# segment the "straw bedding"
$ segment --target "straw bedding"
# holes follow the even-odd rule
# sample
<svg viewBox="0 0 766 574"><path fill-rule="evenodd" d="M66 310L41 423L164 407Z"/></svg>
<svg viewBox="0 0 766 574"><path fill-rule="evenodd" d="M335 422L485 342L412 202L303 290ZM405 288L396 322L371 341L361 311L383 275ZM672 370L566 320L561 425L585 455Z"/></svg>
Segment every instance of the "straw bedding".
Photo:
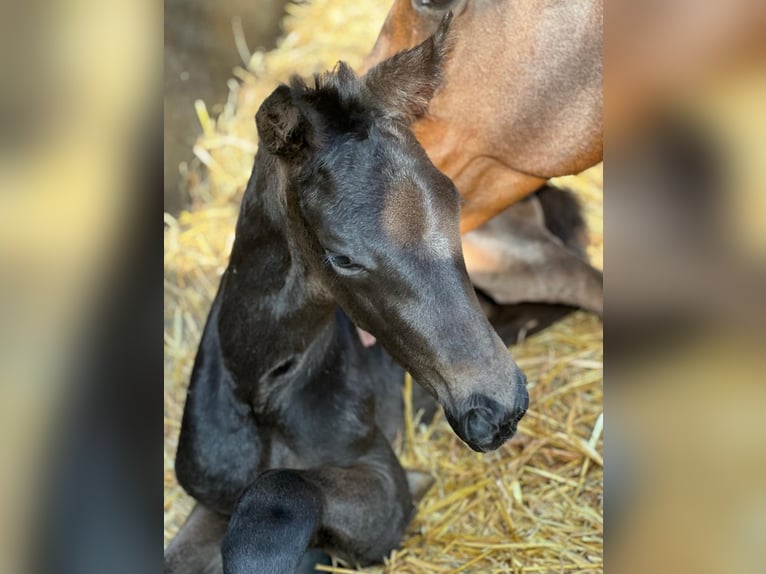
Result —
<svg viewBox="0 0 766 574"><path fill-rule="evenodd" d="M391 554L385 565L362 570L377 573L443 573L602 572L603 513L602 428L602 326L597 318L579 311L553 327L518 344L510 350L529 379L530 409L520 424L517 436L495 452L482 455L469 450L454 434L440 414L429 426L419 424L417 412L396 445L404 466L430 472L436 482L421 502L401 549ZM371 47L392 0L314 0L310 3L289 4L283 25L285 34L274 51L253 54L247 67L235 69L228 102L219 110L209 110L199 101L197 111L204 132L194 149L198 164L188 168L193 205L177 218L165 215L164 531L165 544L172 538L194 503L175 482L173 463L188 378L204 322L231 247L239 199L250 172L256 139L253 116L261 100L292 73L306 75L328 69L340 58L356 67ZM602 178L600 165L576 177L561 178L558 182L574 190L584 203L591 236L589 255L596 266L602 265ZM352 565L337 564L327 572L357 572Z"/></svg>

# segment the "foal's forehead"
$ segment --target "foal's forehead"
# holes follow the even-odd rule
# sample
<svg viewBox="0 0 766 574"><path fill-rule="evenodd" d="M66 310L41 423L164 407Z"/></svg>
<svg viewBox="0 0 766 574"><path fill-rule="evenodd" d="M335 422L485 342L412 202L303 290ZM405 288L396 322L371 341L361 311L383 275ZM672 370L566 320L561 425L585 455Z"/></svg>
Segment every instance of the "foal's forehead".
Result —
<svg viewBox="0 0 766 574"><path fill-rule="evenodd" d="M368 167L379 169L394 164L415 164L421 161L425 155L413 135L407 130L403 129L395 124L389 125L378 122L372 122L358 132L336 134L331 143L325 151L325 162Z"/></svg>
<svg viewBox="0 0 766 574"><path fill-rule="evenodd" d="M349 196L350 200L360 200L369 204L369 199L375 199L379 205L389 203L389 197L394 195L400 205L407 205L415 209L420 202L428 200L427 196L434 193L448 181L431 163L412 135L387 132L376 133L371 130L369 136L360 140L352 138L346 140L336 147L329 162L330 171L337 187L341 194Z"/></svg>
<svg viewBox="0 0 766 574"><path fill-rule="evenodd" d="M326 159L337 196L339 212L346 216L351 208L356 222L369 233L382 233L387 240L401 247L428 246L430 252L446 257L450 255L458 236L457 227L458 208L457 193L449 180L433 166L411 133L394 129L372 130L365 139L345 138L336 142ZM368 240L375 242L380 241L380 237L368 236ZM348 229L355 234L359 230Z"/></svg>
<svg viewBox="0 0 766 574"><path fill-rule="evenodd" d="M425 175L432 167L414 139L401 138L394 134L370 130L365 137L345 135L336 139L325 151L321 159L323 171L333 183L337 193L346 200L352 203L362 202L370 206L376 203L381 205L389 189L411 179L414 174ZM421 194L424 190L415 185L408 185L407 190L411 193Z"/></svg>

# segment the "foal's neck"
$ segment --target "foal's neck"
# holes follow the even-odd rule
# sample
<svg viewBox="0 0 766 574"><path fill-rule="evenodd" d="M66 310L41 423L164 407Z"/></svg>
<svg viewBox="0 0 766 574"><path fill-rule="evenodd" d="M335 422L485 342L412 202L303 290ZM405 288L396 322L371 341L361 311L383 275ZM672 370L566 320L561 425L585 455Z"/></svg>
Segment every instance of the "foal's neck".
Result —
<svg viewBox="0 0 766 574"><path fill-rule="evenodd" d="M229 264L222 280L222 296L219 328L222 350L227 366L241 380L253 383L283 362L310 351L316 355L332 337L335 323L335 303L323 293L317 277L313 275L295 241L289 217L284 177L275 159L259 152L256 157L255 168L243 198Z"/></svg>

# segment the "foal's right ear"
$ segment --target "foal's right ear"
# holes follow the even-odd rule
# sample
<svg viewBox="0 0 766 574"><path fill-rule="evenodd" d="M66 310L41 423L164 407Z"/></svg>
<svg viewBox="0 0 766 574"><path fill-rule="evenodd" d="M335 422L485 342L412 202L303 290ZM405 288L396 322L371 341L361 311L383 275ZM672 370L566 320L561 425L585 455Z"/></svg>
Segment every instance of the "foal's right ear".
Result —
<svg viewBox="0 0 766 574"><path fill-rule="evenodd" d="M365 84L374 99L384 111L391 115L402 119L407 123L411 123L425 114L431 99L442 82L444 62L454 44L454 37L449 32L453 16L451 10L442 20L435 33L420 44L410 49L398 53L380 63L370 70L364 78Z"/></svg>
<svg viewBox="0 0 766 574"><path fill-rule="evenodd" d="M292 99L290 87L283 84L278 87L260 106L255 118L261 144L270 152L281 157L290 157L295 155L307 144L309 129L309 123L295 104Z"/></svg>

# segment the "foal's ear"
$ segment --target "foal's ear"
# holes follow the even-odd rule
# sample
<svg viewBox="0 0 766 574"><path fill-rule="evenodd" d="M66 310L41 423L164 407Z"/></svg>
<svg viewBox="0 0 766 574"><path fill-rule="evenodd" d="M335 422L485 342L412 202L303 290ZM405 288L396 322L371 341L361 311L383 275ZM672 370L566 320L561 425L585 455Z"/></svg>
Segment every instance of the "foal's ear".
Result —
<svg viewBox="0 0 766 574"><path fill-rule="evenodd" d="M309 123L292 100L290 87L283 84L278 87L262 104L257 113L255 118L261 144L272 153L284 157L291 157L298 153L307 143L309 128Z"/></svg>
<svg viewBox="0 0 766 574"><path fill-rule="evenodd" d="M365 85L378 105L392 115L409 123L423 116L426 112L430 101L442 81L444 61L452 47L453 39L449 31L453 12L449 12L443 19L435 33L423 42L413 48L398 53L375 66L364 77Z"/></svg>

